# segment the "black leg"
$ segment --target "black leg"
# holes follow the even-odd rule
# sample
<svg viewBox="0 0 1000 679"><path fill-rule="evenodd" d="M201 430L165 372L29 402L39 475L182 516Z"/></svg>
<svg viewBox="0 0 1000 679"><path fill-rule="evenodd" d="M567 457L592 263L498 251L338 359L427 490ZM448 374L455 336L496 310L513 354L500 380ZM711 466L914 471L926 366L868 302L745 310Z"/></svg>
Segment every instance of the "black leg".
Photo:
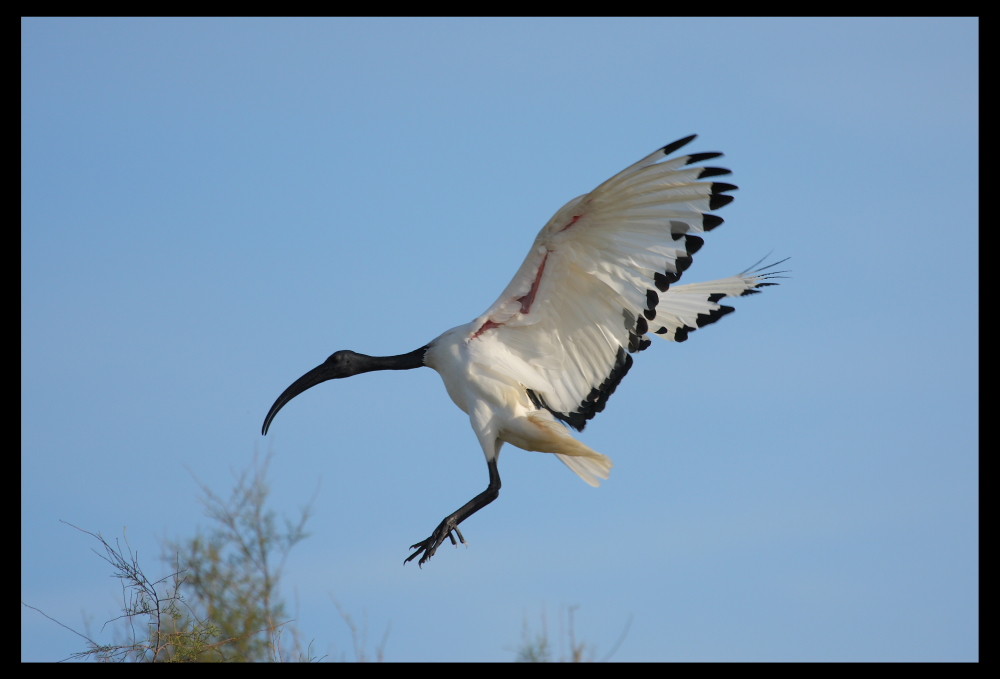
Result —
<svg viewBox="0 0 1000 679"><path fill-rule="evenodd" d="M488 460L489 478L489 484L486 489L442 521L428 538L410 547L415 550L403 563L409 562L420 555L418 563L420 567L434 555L438 547L448 538L454 546L458 544L455 537L456 534L459 542L465 543L464 537L458 527L460 523L480 509L486 506L498 497L501 484L496 459Z"/></svg>

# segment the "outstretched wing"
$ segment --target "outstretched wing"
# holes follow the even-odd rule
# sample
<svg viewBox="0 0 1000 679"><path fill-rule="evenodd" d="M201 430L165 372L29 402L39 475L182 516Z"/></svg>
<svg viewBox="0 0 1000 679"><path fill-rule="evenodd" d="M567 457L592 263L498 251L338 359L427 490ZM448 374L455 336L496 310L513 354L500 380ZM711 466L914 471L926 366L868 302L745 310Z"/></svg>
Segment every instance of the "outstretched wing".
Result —
<svg viewBox="0 0 1000 679"><path fill-rule="evenodd" d="M506 349L490 358L507 374L519 378L534 404L579 430L602 408L633 363L630 354L645 349L651 342L645 336L649 331L675 341L683 341L691 331L712 322L734 309L718 303L723 297L747 294L769 284L763 269L708 283L675 285L704 241L699 236L724 222L710 212L730 203L735 185L706 179L730 173L727 169L694 165L722 154L702 153L668 157L694 139L693 135L663 147L615 175L589 193L571 200L542 228L524 262L500 297L473 325L470 343L489 333L492 345Z"/></svg>

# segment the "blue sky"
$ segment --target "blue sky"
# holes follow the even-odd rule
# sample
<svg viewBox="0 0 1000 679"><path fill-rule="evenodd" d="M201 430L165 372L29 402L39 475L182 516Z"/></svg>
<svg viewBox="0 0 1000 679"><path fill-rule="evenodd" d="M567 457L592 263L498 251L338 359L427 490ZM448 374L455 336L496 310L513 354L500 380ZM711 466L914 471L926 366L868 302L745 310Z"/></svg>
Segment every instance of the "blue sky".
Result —
<svg viewBox="0 0 1000 679"><path fill-rule="evenodd" d="M556 637L561 613L575 606L575 634L602 657L623 661L966 661L978 659L978 22L974 19L22 19L21 432L21 600L73 627L95 632L119 611L120 589L88 538L60 521L129 541L153 575L163 571L160 545L206 526L197 483L224 495L255 454L271 453L271 507L291 516L313 497L311 536L293 551L284 575L284 590L302 636L329 659L354 656L338 604L380 639L387 629L386 659L400 661L513 660L525 623L537 630L544 615ZM502 497L463 525L468 547L444 547L424 569L401 565L409 547L487 483L477 438L432 370L370 374L318 387L283 409L265 440L259 426L272 401L291 381L342 347L377 355L407 352L481 313L507 284L537 231L560 206L659 146L697 132L691 151L722 151L739 189L684 280L729 276L765 256L789 257L793 276L681 345L655 341L580 439L616 461L612 478L595 491L550 456L506 447L500 458ZM22 607L22 660L59 660L84 647L78 636Z"/></svg>

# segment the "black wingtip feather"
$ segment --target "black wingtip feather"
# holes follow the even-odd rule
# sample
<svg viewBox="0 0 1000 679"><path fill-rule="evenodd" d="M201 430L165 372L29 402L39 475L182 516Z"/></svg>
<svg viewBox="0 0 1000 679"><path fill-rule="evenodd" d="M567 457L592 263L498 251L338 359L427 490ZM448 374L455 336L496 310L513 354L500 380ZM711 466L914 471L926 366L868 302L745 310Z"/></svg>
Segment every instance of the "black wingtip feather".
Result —
<svg viewBox="0 0 1000 679"><path fill-rule="evenodd" d="M735 308L727 305L721 305L718 309L705 313L699 314L696 319L697 327L700 328L704 327L719 320L724 316L735 311Z"/></svg>
<svg viewBox="0 0 1000 679"><path fill-rule="evenodd" d="M716 215L708 214L704 214L702 217L702 229L707 232L724 223L724 219Z"/></svg>
<svg viewBox="0 0 1000 679"><path fill-rule="evenodd" d="M668 271L669 272L658 272L654 274L654 284L660 292L666 292L670 285L678 280L680 277L677 273Z"/></svg>
<svg viewBox="0 0 1000 679"><path fill-rule="evenodd" d="M697 137L696 133L689 136L678 140L666 145L661 149L662 153L666 156L671 154L689 143Z"/></svg>
<svg viewBox="0 0 1000 679"><path fill-rule="evenodd" d="M697 329L689 326L683 326L676 329L674 335L674 341L680 343L688 340L688 333Z"/></svg>
<svg viewBox="0 0 1000 679"><path fill-rule="evenodd" d="M723 194L712 195L709 201L709 206L712 211L716 210L730 203L734 200L735 197Z"/></svg>
<svg viewBox="0 0 1000 679"><path fill-rule="evenodd" d="M721 157L723 154L719 152L704 152L700 153L695 153L688 156L687 164L689 165L694 163L719 157Z"/></svg>
<svg viewBox="0 0 1000 679"><path fill-rule="evenodd" d="M715 176L719 176L732 174L731 170L725 168L715 167L704 167L698 175L698 178L701 179Z"/></svg>
<svg viewBox="0 0 1000 679"><path fill-rule="evenodd" d="M711 186L711 195L709 201L710 210L716 210L728 204L733 201L733 197L725 194L725 192L736 190L739 188L735 185L723 182L713 182Z"/></svg>

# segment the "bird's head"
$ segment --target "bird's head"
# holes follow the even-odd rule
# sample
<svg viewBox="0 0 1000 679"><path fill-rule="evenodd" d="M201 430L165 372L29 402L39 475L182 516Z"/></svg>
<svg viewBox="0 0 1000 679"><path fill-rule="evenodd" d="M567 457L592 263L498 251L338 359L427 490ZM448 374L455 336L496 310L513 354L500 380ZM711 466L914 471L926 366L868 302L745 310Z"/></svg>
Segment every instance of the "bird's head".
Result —
<svg viewBox="0 0 1000 679"><path fill-rule="evenodd" d="M264 421L261 433L266 435L272 421L280 409L296 396L316 385L328 380L347 377L371 370L370 357L348 350L341 350L330 355L325 361L296 380L279 396L270 409Z"/></svg>
<svg viewBox="0 0 1000 679"><path fill-rule="evenodd" d="M347 377L366 372L382 370L407 370L424 366L424 357L429 345L426 345L409 353L392 356L371 356L347 350L337 351L320 365L311 370L291 384L276 400L266 416L261 433L266 435L271 422L282 407L297 395L316 385L328 380Z"/></svg>

